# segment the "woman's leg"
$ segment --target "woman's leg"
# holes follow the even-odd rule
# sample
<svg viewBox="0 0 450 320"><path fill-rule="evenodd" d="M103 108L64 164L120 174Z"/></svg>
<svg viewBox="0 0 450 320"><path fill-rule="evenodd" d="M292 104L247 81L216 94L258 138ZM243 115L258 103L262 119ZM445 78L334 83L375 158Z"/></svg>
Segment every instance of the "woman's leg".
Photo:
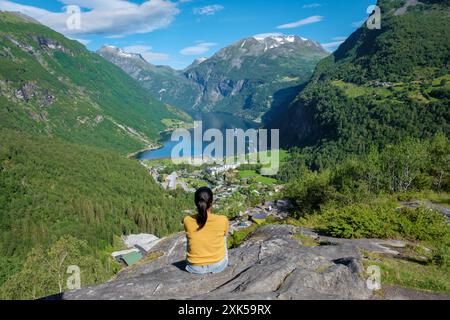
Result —
<svg viewBox="0 0 450 320"><path fill-rule="evenodd" d="M194 266L190 264L188 261L185 270L190 273L192 274L203 275L209 273L208 268L204 266Z"/></svg>

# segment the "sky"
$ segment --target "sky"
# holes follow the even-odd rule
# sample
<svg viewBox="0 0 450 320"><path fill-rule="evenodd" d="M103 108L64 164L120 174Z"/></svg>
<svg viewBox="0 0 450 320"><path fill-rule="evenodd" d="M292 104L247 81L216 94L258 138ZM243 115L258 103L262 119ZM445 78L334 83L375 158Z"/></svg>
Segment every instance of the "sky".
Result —
<svg viewBox="0 0 450 320"><path fill-rule="evenodd" d="M366 9L371 5L376 4L376 0L146 0L0 0L0 10L22 12L70 38L81 42L90 50L94 51L105 45L117 46L128 52L139 53L149 62L158 65L168 65L176 69L183 69L198 58L211 56L220 49L241 39L261 34L280 33L287 35L296 35L317 41L330 51L334 50L354 31L363 24L369 15Z"/></svg>

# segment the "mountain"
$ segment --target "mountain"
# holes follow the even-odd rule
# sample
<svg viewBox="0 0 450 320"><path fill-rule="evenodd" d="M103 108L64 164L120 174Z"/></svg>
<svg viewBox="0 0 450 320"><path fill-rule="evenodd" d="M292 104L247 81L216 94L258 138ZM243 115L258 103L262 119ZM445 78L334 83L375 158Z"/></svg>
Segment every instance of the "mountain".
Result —
<svg viewBox="0 0 450 320"><path fill-rule="evenodd" d="M212 57L193 67L183 72L187 78L199 85L201 92L198 103L194 106L194 110L227 112L252 119L261 120L262 116L272 108L276 108L283 103L284 91L290 88L296 87L308 80L312 73L317 62L329 54L316 42L295 36L275 35L262 35L241 40L221 50Z"/></svg>
<svg viewBox="0 0 450 320"><path fill-rule="evenodd" d="M83 46L20 14L0 12L0 299L34 299L62 290L58 286L58 267L50 265L51 256L60 253L82 269L83 285L109 280L119 268L109 257L123 233L153 232L162 236L180 230L183 213L191 204L186 194L165 192L137 161L125 158L124 154L147 147L159 140L159 132L168 128L165 124L176 125L189 118L186 114L153 98L139 83L112 63L89 51Z"/></svg>
<svg viewBox="0 0 450 320"><path fill-rule="evenodd" d="M298 91L298 86L307 81L311 75L317 62L329 54L316 42L295 36L287 36L279 34L270 34L243 39L221 50L209 59L205 58L198 59L190 66L182 71L176 71L166 67L157 67L145 62L139 55L126 53L118 48L106 47L99 50L100 55L119 66L138 80L155 95L159 96L162 101L181 107L188 111L215 111L231 113L253 120L261 121L263 116L271 109L276 109L284 104L288 98L292 98L291 94Z"/></svg>
<svg viewBox="0 0 450 320"><path fill-rule="evenodd" d="M170 111L165 105L155 99L134 80L119 68L94 53L89 52L85 47L76 41L70 40L48 28L22 15L1 12L0 17L0 126L28 133L59 137L67 141L115 150L125 153L139 150L155 143L159 138L159 132L167 129L164 119L183 120L179 113Z"/></svg>
<svg viewBox="0 0 450 320"><path fill-rule="evenodd" d="M0 128L0 299L34 299L58 292L58 271L49 272L49 262L41 262L45 252L57 253L66 250L64 254L73 259L71 263L82 267L82 286L109 280L121 268L110 260L109 254L121 243L120 237L124 234L150 233L162 236L181 231L181 222L185 210L191 207L192 200L184 193L163 191L142 165L115 152L68 142L58 138L41 135L22 133L13 130ZM66 269L58 269L65 274Z"/></svg>
<svg viewBox="0 0 450 320"><path fill-rule="evenodd" d="M141 55L133 53L128 53L121 49L113 46L104 46L96 52L104 58L118 66L135 79L156 98L165 103L188 110L195 104L199 92L197 86L185 78L182 73L167 66L156 66L146 61Z"/></svg>
<svg viewBox="0 0 450 320"><path fill-rule="evenodd" d="M450 76L449 72L450 32L449 1L421 1L379 0L378 4L382 11L382 30L370 30L364 25L355 32L331 55L319 63L310 81L299 93L282 115L272 120L268 127L281 128L281 140L285 146L312 147L320 159L315 161L323 164L351 152L366 152L372 145L379 146L400 141L407 137L426 138L440 131L450 136Z"/></svg>
<svg viewBox="0 0 450 320"><path fill-rule="evenodd" d="M187 71L195 67L196 67L207 60L209 59L206 57L200 57L202 58L198 58L194 60L194 62L185 69L183 70L186 71Z"/></svg>

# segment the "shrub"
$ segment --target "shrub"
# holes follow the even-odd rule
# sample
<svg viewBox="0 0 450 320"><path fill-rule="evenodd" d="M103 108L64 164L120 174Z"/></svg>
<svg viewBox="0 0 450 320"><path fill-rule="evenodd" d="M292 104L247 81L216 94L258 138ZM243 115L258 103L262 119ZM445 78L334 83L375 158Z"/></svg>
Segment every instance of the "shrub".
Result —
<svg viewBox="0 0 450 320"><path fill-rule="evenodd" d="M341 209L328 209L323 212L323 225L320 229L331 236L345 238L403 238L414 241L416 240L431 241L435 243L444 241L449 234L450 228L447 223L446 218L439 213L425 208L413 209L404 208L398 211L392 204L371 206L365 205L358 205L348 206Z"/></svg>
<svg viewBox="0 0 450 320"><path fill-rule="evenodd" d="M311 212L320 209L322 205L334 199L335 197L335 190L330 184L330 177L329 172L326 171L321 173L309 172L303 175L303 179L299 180L291 181L286 189L286 196L294 201L295 205L302 211L307 212Z"/></svg>
<svg viewBox="0 0 450 320"><path fill-rule="evenodd" d="M334 237L347 238L383 238L394 237L396 233L392 229L390 225L388 210L391 210L391 208L380 207L372 208L362 205L356 206L348 206L341 209L329 209L324 212L325 225L321 230Z"/></svg>
<svg viewBox="0 0 450 320"><path fill-rule="evenodd" d="M434 264L441 267L449 267L450 265L450 241L446 241L446 242L438 244L434 250L433 249L432 260L433 264Z"/></svg>

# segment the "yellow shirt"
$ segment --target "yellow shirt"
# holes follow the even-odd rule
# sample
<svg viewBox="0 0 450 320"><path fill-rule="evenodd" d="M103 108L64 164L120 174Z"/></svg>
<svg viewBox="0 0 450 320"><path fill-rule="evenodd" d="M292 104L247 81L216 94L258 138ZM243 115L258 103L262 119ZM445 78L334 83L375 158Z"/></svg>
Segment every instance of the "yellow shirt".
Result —
<svg viewBox="0 0 450 320"><path fill-rule="evenodd" d="M225 237L228 232L229 222L227 217L213 214L208 214L208 218L204 227L200 230L195 216L193 217L189 216L184 219L184 227L187 235L188 245L187 259L193 266L201 266L210 265L219 262L224 259L226 254L225 247Z"/></svg>

